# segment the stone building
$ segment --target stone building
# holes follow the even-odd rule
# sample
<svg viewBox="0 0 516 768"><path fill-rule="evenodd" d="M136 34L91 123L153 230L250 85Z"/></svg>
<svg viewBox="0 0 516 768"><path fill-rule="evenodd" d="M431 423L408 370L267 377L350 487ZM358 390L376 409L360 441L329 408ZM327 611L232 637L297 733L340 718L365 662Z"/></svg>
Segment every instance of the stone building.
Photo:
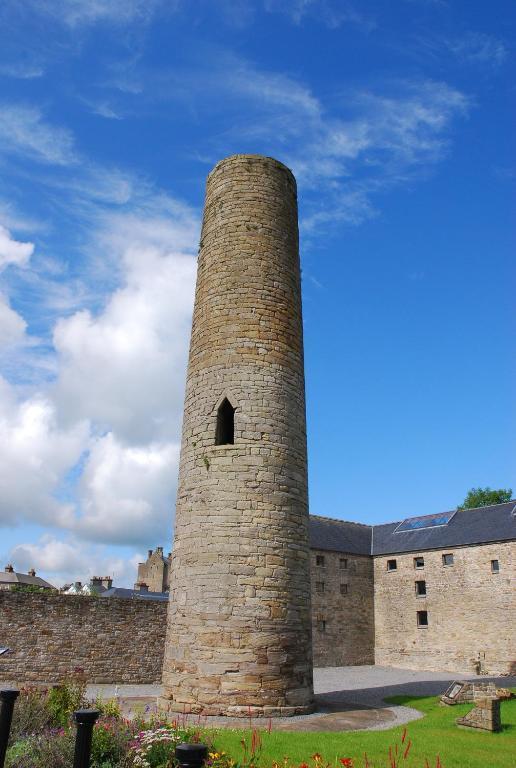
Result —
<svg viewBox="0 0 516 768"><path fill-rule="evenodd" d="M143 563L138 564L137 580L134 586L136 590L141 590L142 586L147 588L149 592L159 593L162 592L168 592L170 588L170 567L171 553L169 552L166 558L163 554L163 547L157 547L155 550L149 549L147 560Z"/></svg>
<svg viewBox="0 0 516 768"><path fill-rule="evenodd" d="M468 510L416 517L390 524L369 526L311 516L311 562L314 665L325 666L370 663L419 669L501 673L516 672L516 593L514 587L516 556L516 506L513 502Z"/></svg>
<svg viewBox="0 0 516 768"><path fill-rule="evenodd" d="M311 576L313 653L315 666L338 666L368 664L374 664L374 603L373 560L371 556L371 526L310 515Z"/></svg>
<svg viewBox="0 0 516 768"><path fill-rule="evenodd" d="M255 155L236 155L218 163L208 177L198 263L198 271L187 377L172 559L168 627L163 670L163 696L159 702L164 710L234 715L293 715L313 710L305 402L296 182L290 170L274 159Z"/></svg>
<svg viewBox="0 0 516 768"><path fill-rule="evenodd" d="M375 659L377 664L417 668L503 673L516 671L516 601L515 580L516 552L516 507L514 501L508 503L417 518L373 528L373 541L375 605Z"/></svg>

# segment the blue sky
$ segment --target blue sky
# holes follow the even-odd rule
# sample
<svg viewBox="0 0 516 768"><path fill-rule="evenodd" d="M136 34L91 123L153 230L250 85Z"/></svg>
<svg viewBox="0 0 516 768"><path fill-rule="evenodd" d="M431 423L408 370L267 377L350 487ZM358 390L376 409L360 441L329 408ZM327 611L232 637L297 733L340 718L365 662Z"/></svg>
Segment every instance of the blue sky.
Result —
<svg viewBox="0 0 516 768"><path fill-rule="evenodd" d="M514 487L514 231L510 217L515 178L513 147L515 7L510 1L384 0L196 0L3 0L0 17L0 555L21 570L34 566L53 583L110 572L121 585L135 581L135 565L150 547L170 544L186 359L205 176L220 158L240 151L271 155L291 166L298 180L303 279L311 512L373 524L453 508L472 486Z"/></svg>

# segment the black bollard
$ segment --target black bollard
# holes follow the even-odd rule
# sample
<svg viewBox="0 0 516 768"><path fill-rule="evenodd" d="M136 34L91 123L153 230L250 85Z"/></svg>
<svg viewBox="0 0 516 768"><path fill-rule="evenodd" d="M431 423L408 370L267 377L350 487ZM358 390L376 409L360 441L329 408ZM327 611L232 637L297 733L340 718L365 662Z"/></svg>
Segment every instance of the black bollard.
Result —
<svg viewBox="0 0 516 768"><path fill-rule="evenodd" d="M20 691L16 689L5 689L0 691L0 768L3 768L7 749L12 720L14 705Z"/></svg>
<svg viewBox="0 0 516 768"><path fill-rule="evenodd" d="M179 768L200 768L202 767L207 756L208 750L207 746L199 743L180 743L175 749L175 756L179 764Z"/></svg>
<svg viewBox="0 0 516 768"><path fill-rule="evenodd" d="M99 710L89 709L78 709L73 714L77 727L73 768L89 768L91 751L92 733L94 725L100 714Z"/></svg>

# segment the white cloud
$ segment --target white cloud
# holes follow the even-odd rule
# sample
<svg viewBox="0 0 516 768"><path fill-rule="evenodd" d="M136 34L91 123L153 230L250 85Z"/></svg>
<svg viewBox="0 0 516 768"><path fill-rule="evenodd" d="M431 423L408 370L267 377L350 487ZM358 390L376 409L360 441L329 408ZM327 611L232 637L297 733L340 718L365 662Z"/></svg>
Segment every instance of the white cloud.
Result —
<svg viewBox="0 0 516 768"><path fill-rule="evenodd" d="M461 60L469 63L498 66L502 64L507 57L508 53L506 46L502 41L490 35L471 31L464 34L462 37L448 40L447 43L448 48Z"/></svg>
<svg viewBox="0 0 516 768"><path fill-rule="evenodd" d="M27 242L20 242L15 240L7 229L0 224L0 271L10 264L21 266L25 266L28 262L34 251L34 244Z"/></svg>
<svg viewBox="0 0 516 768"><path fill-rule="evenodd" d="M73 529L90 540L108 542L137 544L155 537L159 539L170 537L179 452L179 443L151 443L139 446L125 446L110 432L94 442L80 482L81 516L73 522Z"/></svg>
<svg viewBox="0 0 516 768"><path fill-rule="evenodd" d="M254 96L254 111L247 111L244 117L237 121L232 133L241 145L265 145L265 152L280 158L294 170L300 188L304 191L304 217L302 224L306 230L341 221L358 224L375 213L373 198L377 192L395 184L406 183L422 170L427 170L443 158L449 148L449 133L455 119L467 113L470 103L466 95L445 83L432 81L406 81L386 84L382 92L367 91L348 93L330 108L314 96L310 89L285 76L270 76L257 72L248 66L234 67L224 87L233 90L233 98L241 98L244 79L255 83L247 89L247 96ZM264 87L269 77L270 87Z"/></svg>
<svg viewBox="0 0 516 768"><path fill-rule="evenodd" d="M54 586L60 587L67 583L80 581L85 585L92 576L111 576L114 580L114 586L132 587L136 579L138 563L145 559L144 555L138 552L126 557L117 556L109 553L105 547L89 546L74 537L63 540L46 533L35 543L29 542L20 544L12 548L6 556L18 572L26 572L30 568L35 568L38 574Z"/></svg>
<svg viewBox="0 0 516 768"><path fill-rule="evenodd" d="M69 522L72 511L71 505L60 501L55 496L66 474L76 463L87 445L89 431L85 421L77 421L71 428L63 429L58 427L55 406L50 400L38 394L19 403L13 388L0 376L0 489L0 522L5 525L17 525L24 521L34 521L43 524Z"/></svg>
<svg viewBox="0 0 516 768"><path fill-rule="evenodd" d="M122 271L122 284L109 298L102 312L96 316L85 310L58 321L53 337L60 368L55 394L61 413L68 422L78 418L90 418L103 429L113 429L123 440L140 444L178 434L196 269L196 261L191 252L197 239L198 223L189 210L166 198L159 198L130 213L106 216L98 236L98 249L119 257Z"/></svg>
<svg viewBox="0 0 516 768"><path fill-rule="evenodd" d="M31 4L37 12L48 14L58 21L72 27L85 26L105 22L120 26L130 23L145 21L150 18L161 0L32 0ZM176 4L174 0L170 0L169 7L174 8Z"/></svg>
<svg viewBox="0 0 516 768"><path fill-rule="evenodd" d="M77 158L74 149L73 135L65 128L52 125L44 120L42 113L37 107L18 104L5 104L0 104L0 151L5 152L10 151L30 158L39 162L58 165L66 165L76 162Z"/></svg>
<svg viewBox="0 0 516 768"><path fill-rule="evenodd" d="M343 220L357 224L375 213L374 195L390 186L410 183L416 175L427 171L444 157L449 149L451 132L458 118L467 114L471 101L464 93L444 82L417 79L386 81L373 90L357 89L326 95L324 100L305 83L288 74L262 70L242 58L219 49L206 51L202 63L182 72L154 73L133 63L131 77L137 79L148 100L173 99L186 104L201 116L208 115L215 125L220 120L225 129L214 131L214 140L204 149L210 164L220 157L236 151L269 154L283 160L294 172L303 195L303 215L311 221L311 227Z"/></svg>
<svg viewBox="0 0 516 768"><path fill-rule="evenodd" d="M0 352L3 348L18 344L24 341L27 324L21 316L11 308L5 297L0 294Z"/></svg>
<svg viewBox="0 0 516 768"><path fill-rule="evenodd" d="M29 64L25 62L17 62L13 63L0 65L0 75L24 80L29 79L35 79L43 76L44 70L41 66L34 64Z"/></svg>
<svg viewBox="0 0 516 768"><path fill-rule="evenodd" d="M122 120L123 116L120 111L116 109L108 102L104 100L98 100L96 101L84 99L84 102L92 113L107 119L118 120Z"/></svg>
<svg viewBox="0 0 516 768"><path fill-rule="evenodd" d="M10 552L10 560L15 564L17 569L22 571L32 567L39 571L43 570L50 573L57 573L65 571L78 573L87 571L89 565L86 551L78 544L59 540L49 535L44 535L37 544L26 543L15 546Z"/></svg>
<svg viewBox="0 0 516 768"><path fill-rule="evenodd" d="M288 16L294 24L299 25L310 17L332 29L338 29L342 24L349 23L365 27L367 32L377 26L372 16L363 14L351 3L345 0L265 0L265 9L270 12L278 12Z"/></svg>
<svg viewBox="0 0 516 768"><path fill-rule="evenodd" d="M85 309L58 319L53 335L56 382L47 390L38 385L34 394L17 400L15 388L3 381L3 396L0 400L0 486L6 490L0 501L0 520L8 526L31 520L81 534L83 540L138 543L149 536L158 541L171 529L179 447L180 421L184 391L184 378L195 278L199 220L191 209L162 194L150 193L146 185L137 185L136 195L131 184L127 193L132 202L120 202L119 212L108 212L92 203L87 211L88 221L95 231L89 244L92 266L106 262L110 270L114 269L118 285L97 313ZM22 339L27 324L4 302L0 304L0 322L7 344ZM56 290L50 300L64 311L69 308L62 273L57 274Z"/></svg>
<svg viewBox="0 0 516 768"><path fill-rule="evenodd" d="M235 58L232 61L228 59L225 64L226 71L224 79L224 87L236 94L252 99L256 103L261 103L273 108L282 108L298 110L309 116L318 116L321 108L318 99L311 93L310 89L287 76L279 73L269 72L261 72L240 59Z"/></svg>

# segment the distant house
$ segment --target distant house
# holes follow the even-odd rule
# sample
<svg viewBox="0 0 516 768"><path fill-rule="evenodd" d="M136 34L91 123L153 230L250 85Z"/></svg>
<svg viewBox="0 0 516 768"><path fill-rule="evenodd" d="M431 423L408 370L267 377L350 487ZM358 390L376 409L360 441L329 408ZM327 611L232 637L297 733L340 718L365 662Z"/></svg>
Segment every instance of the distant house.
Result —
<svg viewBox="0 0 516 768"><path fill-rule="evenodd" d="M105 598L140 599L149 600L168 601L168 592L154 592L149 590L146 584L142 583L137 583L133 589L112 586L113 579L110 577L97 577L95 576L90 579L90 584L83 584L79 581L65 585L61 591L66 595L78 595L87 596L96 595Z"/></svg>
<svg viewBox="0 0 516 768"><path fill-rule="evenodd" d="M83 585L81 581L77 581L71 584L64 585L61 591L63 594L70 595L86 595L101 594L111 589L113 580L112 577L106 576L102 577L98 576L94 576L90 579L90 583Z"/></svg>
<svg viewBox="0 0 516 768"><path fill-rule="evenodd" d="M55 589L54 586L36 575L36 571L31 568L27 574L16 572L12 564L8 564L0 574L0 590L11 590L19 586L28 586L37 587L43 589Z"/></svg>
<svg viewBox="0 0 516 768"><path fill-rule="evenodd" d="M110 598L112 597L125 599L148 600L155 600L164 602L168 601L169 596L169 592L153 592L148 590L145 584L140 584L134 589L118 587L114 587L101 593L99 597L106 598Z"/></svg>

